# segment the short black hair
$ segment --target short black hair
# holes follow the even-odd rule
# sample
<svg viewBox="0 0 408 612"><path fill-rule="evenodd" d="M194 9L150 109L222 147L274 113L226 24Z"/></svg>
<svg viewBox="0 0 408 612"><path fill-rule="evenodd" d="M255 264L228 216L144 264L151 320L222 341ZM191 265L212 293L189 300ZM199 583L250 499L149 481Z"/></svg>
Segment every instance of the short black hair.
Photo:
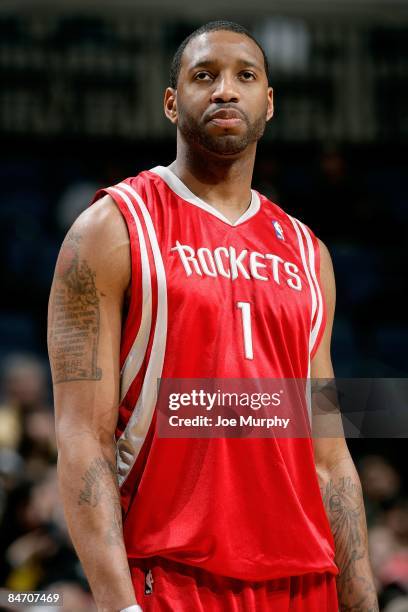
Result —
<svg viewBox="0 0 408 612"><path fill-rule="evenodd" d="M251 39L259 48L263 55L265 71L269 82L269 66L266 54L262 46L246 28L237 23L225 20L215 20L207 23L194 31L184 39L178 48L173 57L170 69L170 87L176 89L180 72L182 56L186 47L191 40L203 34L214 31L229 31L244 35Z"/></svg>

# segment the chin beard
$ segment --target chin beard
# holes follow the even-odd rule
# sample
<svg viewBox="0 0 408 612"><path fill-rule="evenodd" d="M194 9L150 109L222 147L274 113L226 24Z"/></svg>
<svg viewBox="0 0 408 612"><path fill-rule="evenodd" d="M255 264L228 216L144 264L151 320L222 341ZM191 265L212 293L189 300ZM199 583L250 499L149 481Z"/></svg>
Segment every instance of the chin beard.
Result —
<svg viewBox="0 0 408 612"><path fill-rule="evenodd" d="M197 145L209 152L220 155L235 155L240 153L246 149L248 145L258 141L262 136L265 130L266 122L265 118L261 117L250 125L247 122L247 129L245 133L240 135L223 134L215 135L208 134L205 130L205 126L196 123L188 117L184 116L179 118L178 128L186 141L192 145Z"/></svg>

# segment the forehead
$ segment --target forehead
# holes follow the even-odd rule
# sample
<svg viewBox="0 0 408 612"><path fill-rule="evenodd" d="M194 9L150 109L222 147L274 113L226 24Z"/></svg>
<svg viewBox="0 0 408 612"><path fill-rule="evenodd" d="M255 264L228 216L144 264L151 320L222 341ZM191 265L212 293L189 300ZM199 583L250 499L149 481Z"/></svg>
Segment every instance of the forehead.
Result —
<svg viewBox="0 0 408 612"><path fill-rule="evenodd" d="M257 64L262 68L264 65L264 60L262 52L256 43L250 38L244 34L223 30L219 30L202 34L194 38L189 42L184 51L181 62L181 69L188 69L199 62L212 61L222 61L226 63L236 63L240 61L250 62L256 65Z"/></svg>

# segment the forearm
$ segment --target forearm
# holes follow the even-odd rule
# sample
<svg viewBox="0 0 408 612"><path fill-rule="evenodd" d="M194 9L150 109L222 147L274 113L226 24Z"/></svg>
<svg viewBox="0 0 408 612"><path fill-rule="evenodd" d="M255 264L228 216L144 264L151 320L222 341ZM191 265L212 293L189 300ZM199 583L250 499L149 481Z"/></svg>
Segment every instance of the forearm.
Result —
<svg viewBox="0 0 408 612"><path fill-rule="evenodd" d="M318 477L323 500L335 542L336 552L336 562L340 571L337 581L339 600L340 612L377 612L379 608L368 556L366 520L360 480L350 455L347 453L328 468L317 468Z"/></svg>
<svg viewBox="0 0 408 612"><path fill-rule="evenodd" d="M59 451L58 467L60 486L67 523L72 540L90 584L99 612L115 612L134 603L135 599L123 539L121 508L115 466L114 444L102 445L91 436L84 436L79 442L63 444Z"/></svg>

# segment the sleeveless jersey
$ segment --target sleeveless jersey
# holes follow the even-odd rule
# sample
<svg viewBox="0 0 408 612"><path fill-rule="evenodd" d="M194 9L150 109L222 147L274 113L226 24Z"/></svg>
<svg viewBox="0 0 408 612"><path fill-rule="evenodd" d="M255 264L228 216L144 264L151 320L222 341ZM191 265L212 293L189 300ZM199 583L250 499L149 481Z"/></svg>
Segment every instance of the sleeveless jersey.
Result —
<svg viewBox="0 0 408 612"><path fill-rule="evenodd" d="M287 378L306 379L325 326L325 308L319 277L319 244L311 230L253 189L250 207L234 224L190 191L169 168L159 166L97 193L94 202L106 193L114 199L126 222L130 239L132 275L130 304L123 324L121 346L121 394L116 435L118 475L124 519L124 536L128 558L162 557L203 568L210 572L245 580L266 580L315 572L338 572L334 559L334 543L319 490L311 438L193 438L169 439L157 435L157 379ZM244 311L237 304L249 304L250 339L243 323Z"/></svg>

